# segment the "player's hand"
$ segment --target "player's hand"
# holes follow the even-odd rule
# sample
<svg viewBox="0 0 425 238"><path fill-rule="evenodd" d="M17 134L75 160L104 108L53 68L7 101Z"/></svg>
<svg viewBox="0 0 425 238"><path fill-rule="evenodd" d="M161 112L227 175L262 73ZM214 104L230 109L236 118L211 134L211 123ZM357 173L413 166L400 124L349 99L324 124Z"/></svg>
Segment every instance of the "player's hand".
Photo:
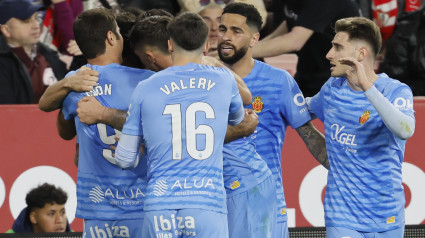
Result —
<svg viewBox="0 0 425 238"><path fill-rule="evenodd" d="M259 123L258 115L251 109L245 109L245 116L242 122L246 125L247 130L249 134L249 135L255 132L256 128Z"/></svg>
<svg viewBox="0 0 425 238"><path fill-rule="evenodd" d="M258 116L252 109L245 109L245 115L243 121L236 127L240 127L244 129L240 130L242 131L246 134L243 136L248 136L255 132L256 128L259 123Z"/></svg>
<svg viewBox="0 0 425 238"><path fill-rule="evenodd" d="M84 66L83 66L74 74L65 78L64 80L67 80L68 87L73 91L80 92L87 92L93 90L93 89L98 83L99 77L98 79L99 73L99 72L88 67Z"/></svg>
<svg viewBox="0 0 425 238"><path fill-rule="evenodd" d="M93 123L98 123L101 119L105 109L95 97L91 97L87 96L83 98L77 103L78 107L76 111L81 122L82 122L88 125L95 124Z"/></svg>
<svg viewBox="0 0 425 238"><path fill-rule="evenodd" d="M82 53L75 40L70 40L68 44L67 52L71 55L74 56L78 56L82 55Z"/></svg>
<svg viewBox="0 0 425 238"><path fill-rule="evenodd" d="M360 62L355 59L351 57L347 57L339 59L339 62L344 65L347 65L351 67L350 69L346 71L347 77L347 78L352 85L359 88L364 91L365 91L372 87L373 84L367 79L365 71L363 66Z"/></svg>

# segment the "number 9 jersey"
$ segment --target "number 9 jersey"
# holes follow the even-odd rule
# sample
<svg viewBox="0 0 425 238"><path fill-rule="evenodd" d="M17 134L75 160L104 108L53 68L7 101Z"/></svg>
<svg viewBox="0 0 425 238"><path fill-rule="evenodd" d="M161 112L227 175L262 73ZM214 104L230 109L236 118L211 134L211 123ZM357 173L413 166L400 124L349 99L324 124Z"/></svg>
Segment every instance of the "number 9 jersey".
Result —
<svg viewBox="0 0 425 238"><path fill-rule="evenodd" d="M241 98L233 75L226 69L190 63L184 66L176 66L170 67L157 73L137 86L132 97L131 104L123 130L123 134L134 136L141 136L147 149L148 169L148 185L144 211L178 209L201 209L223 213L227 213L223 180L223 144L228 124L238 125L243 119L244 111Z"/></svg>
<svg viewBox="0 0 425 238"><path fill-rule="evenodd" d="M116 165L110 149L110 145L116 145L115 137L121 135L120 131L102 123L87 125L79 121L76 110L78 101L85 96L94 96L103 106L127 111L130 103L130 96L139 82L151 76L154 72L146 70L129 68L118 64L110 64L105 66L85 65L99 72L99 81L92 91L85 93L72 92L65 98L62 109L66 120L74 119L77 131L79 147L79 157L77 187L77 211L76 216L85 219L116 220L124 218L131 219L143 218L143 203L146 186L146 165L140 164L133 170L123 170ZM75 73L71 71L68 75Z"/></svg>

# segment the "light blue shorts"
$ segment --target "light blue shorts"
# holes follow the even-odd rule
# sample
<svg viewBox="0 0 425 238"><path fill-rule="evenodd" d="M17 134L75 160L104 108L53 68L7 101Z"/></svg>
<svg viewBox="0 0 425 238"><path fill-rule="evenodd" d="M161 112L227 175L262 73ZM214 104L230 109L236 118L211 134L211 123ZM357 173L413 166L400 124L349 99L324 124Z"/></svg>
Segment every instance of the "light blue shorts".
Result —
<svg viewBox="0 0 425 238"><path fill-rule="evenodd" d="M275 211L277 206L277 199L275 182L272 176L269 176L265 181L247 191L232 196L227 198L229 233L229 238L259 238L257 237L266 238L272 238L272 233L276 225L276 215Z"/></svg>
<svg viewBox="0 0 425 238"><path fill-rule="evenodd" d="M213 237L228 238L227 215L222 213L199 209L180 209L178 210L145 211L145 216L143 226L142 238L211 238Z"/></svg>
<svg viewBox="0 0 425 238"><path fill-rule="evenodd" d="M278 222L275 229L273 233L273 237L276 238L289 238L289 232L288 228L287 221L282 221L284 222Z"/></svg>
<svg viewBox="0 0 425 238"><path fill-rule="evenodd" d="M327 238L400 238L404 237L404 227L388 231L382 232L363 232L341 227L326 227Z"/></svg>
<svg viewBox="0 0 425 238"><path fill-rule="evenodd" d="M92 220L84 219L84 225L83 238L121 238L125 237L138 238L142 238L142 231L143 219L121 220Z"/></svg>

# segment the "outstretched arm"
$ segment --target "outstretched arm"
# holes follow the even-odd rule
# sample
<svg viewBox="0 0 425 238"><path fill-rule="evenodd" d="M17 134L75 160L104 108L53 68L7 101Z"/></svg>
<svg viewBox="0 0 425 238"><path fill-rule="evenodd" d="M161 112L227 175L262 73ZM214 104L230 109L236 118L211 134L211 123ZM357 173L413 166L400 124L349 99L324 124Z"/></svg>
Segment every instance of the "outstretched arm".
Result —
<svg viewBox="0 0 425 238"><path fill-rule="evenodd" d="M121 130L126 120L126 111L110 108L102 106L100 102L94 97L90 97L86 96L80 100L77 104L78 108L77 109L77 113L80 120L82 122L89 125L97 123L103 123L111 126L116 129Z"/></svg>
<svg viewBox="0 0 425 238"><path fill-rule="evenodd" d="M325 138L323 134L316 129L311 122L310 120L309 122L298 128L296 128L296 130L299 135L303 140L307 147L311 153L319 163L323 165L326 169L329 169L329 163L327 155Z"/></svg>
<svg viewBox="0 0 425 238"><path fill-rule="evenodd" d="M99 73L98 72L87 67L84 66L74 74L67 77L63 79L48 87L42 96L39 101L39 108L43 111L48 112L53 111L60 108L63 101L67 94L72 91L81 92L91 91L97 84L98 78Z"/></svg>
<svg viewBox="0 0 425 238"><path fill-rule="evenodd" d="M262 40L258 42L258 43L253 49L252 53L254 58L258 58L275 56L286 53L296 52L300 50L304 46L307 41L312 35L315 32L305 27L295 26L290 32L276 36L274 38Z"/></svg>

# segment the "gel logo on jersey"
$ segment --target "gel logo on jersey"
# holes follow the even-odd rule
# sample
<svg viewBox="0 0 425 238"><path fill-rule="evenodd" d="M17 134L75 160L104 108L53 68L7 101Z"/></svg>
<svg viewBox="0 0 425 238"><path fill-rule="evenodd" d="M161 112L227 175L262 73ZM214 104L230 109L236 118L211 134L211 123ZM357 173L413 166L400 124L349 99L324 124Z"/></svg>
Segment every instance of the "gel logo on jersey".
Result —
<svg viewBox="0 0 425 238"><path fill-rule="evenodd" d="M261 102L262 97L258 96L256 96L255 98L254 96L254 101L252 103L252 107L254 111L254 112L258 113L261 112L264 107L264 105L262 101Z"/></svg>
<svg viewBox="0 0 425 238"><path fill-rule="evenodd" d="M359 122L362 126L366 121L368 121L370 117L370 111L366 110L362 116L360 116Z"/></svg>
<svg viewBox="0 0 425 238"><path fill-rule="evenodd" d="M336 141L341 144L346 145L351 145L356 146L355 139L356 135L342 132L345 127L345 126L340 127L338 124L333 124L331 127L331 139Z"/></svg>
<svg viewBox="0 0 425 238"><path fill-rule="evenodd" d="M412 103L409 99L401 98L403 97L399 97L395 99L393 105L400 110L408 110L413 109L413 101Z"/></svg>

